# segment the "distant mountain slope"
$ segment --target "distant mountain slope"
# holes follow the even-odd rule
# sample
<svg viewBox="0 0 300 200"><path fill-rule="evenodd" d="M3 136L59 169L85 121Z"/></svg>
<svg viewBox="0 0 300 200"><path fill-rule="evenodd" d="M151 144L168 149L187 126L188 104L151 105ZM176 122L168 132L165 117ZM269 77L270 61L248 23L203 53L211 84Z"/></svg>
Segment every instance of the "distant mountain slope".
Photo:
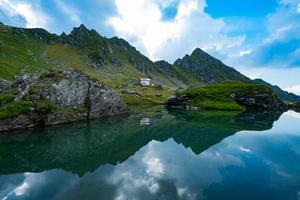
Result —
<svg viewBox="0 0 300 200"><path fill-rule="evenodd" d="M232 68L227 66L217 59L211 56L205 52L198 48L193 51L191 55L187 55L182 58L177 60L174 65L178 66L187 71L196 77L203 82L208 84L224 82L225 81L239 81L248 82L251 80L236 70Z"/></svg>
<svg viewBox="0 0 300 200"><path fill-rule="evenodd" d="M296 95L292 93L290 93L281 89L280 87L276 86L274 86L268 83L261 79L254 79L256 80L252 80L256 83L267 86L271 88L272 88L273 92L279 96L282 100L294 102L299 102L300 100L300 96Z"/></svg>
<svg viewBox="0 0 300 200"><path fill-rule="evenodd" d="M59 36L54 34L49 33L43 29L26 29L0 25L0 39L1 43L0 48L0 61L1 71L0 78L11 80L17 74L24 72L37 72L41 70L52 68L71 68L78 69L115 87L122 87L128 85L137 84L139 76L149 76L157 84L164 85L171 88L186 87L191 85L201 83L198 80L186 79L186 72L177 70L177 78L172 79L167 75L153 62L134 48L125 40L114 37L110 39L101 36L94 30L89 30L83 25L73 29L69 35L64 33ZM182 82L183 78L186 81Z"/></svg>
<svg viewBox="0 0 300 200"><path fill-rule="evenodd" d="M127 88L141 92L145 95L145 99L148 99L148 95L153 96L162 102L164 100L156 96L162 95L166 98L174 93L174 90L179 90L194 86L231 81L251 82L251 80L234 69L225 65L220 61L198 48L193 51L191 55L187 55L183 58L178 60L172 65L165 61L154 62L139 52L125 40L115 37L109 39L102 36L95 31L87 29L84 25L74 28L70 34L63 33L60 35L52 34L43 29L36 28L32 29L19 28L4 25L0 23L0 79L11 80L17 75L24 73L38 73L45 70L54 69L58 70L71 69L79 70L111 86L121 94L122 89ZM140 76L146 76L150 77L155 85L163 85L163 91L159 91L153 88L146 89L139 87L138 81ZM300 101L299 97L272 86L274 92L285 100L294 101Z"/></svg>

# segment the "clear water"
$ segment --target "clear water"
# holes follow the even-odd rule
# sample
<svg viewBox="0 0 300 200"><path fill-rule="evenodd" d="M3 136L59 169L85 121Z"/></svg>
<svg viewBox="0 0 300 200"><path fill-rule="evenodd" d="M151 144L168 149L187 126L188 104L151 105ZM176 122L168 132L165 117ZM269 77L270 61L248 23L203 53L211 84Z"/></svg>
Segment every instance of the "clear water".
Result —
<svg viewBox="0 0 300 200"><path fill-rule="evenodd" d="M130 116L86 123L77 123L54 128L35 130L0 136L0 199L6 200L17 199L35 199L39 200L56 199L84 200L103 199L243 199L300 199L300 114L290 111L283 114L277 113L250 113L198 112L169 112L159 108L146 111L142 113Z"/></svg>

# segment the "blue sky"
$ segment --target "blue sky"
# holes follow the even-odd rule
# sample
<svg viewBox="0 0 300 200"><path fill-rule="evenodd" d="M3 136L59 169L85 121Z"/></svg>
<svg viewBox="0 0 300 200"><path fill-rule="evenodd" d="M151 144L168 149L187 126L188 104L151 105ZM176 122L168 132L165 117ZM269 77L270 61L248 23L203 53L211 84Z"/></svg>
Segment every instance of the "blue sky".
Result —
<svg viewBox="0 0 300 200"><path fill-rule="evenodd" d="M204 49L227 64L239 70L252 78L262 78L287 90L300 94L300 0L294 0L195 0L76 0L0 0L0 20L6 24L23 27L41 27L58 34L63 32L69 33L73 27L83 23L88 27L95 29L101 34L107 37L118 36L127 40L139 50L153 60L164 59L172 63L178 58L183 56L197 47Z"/></svg>

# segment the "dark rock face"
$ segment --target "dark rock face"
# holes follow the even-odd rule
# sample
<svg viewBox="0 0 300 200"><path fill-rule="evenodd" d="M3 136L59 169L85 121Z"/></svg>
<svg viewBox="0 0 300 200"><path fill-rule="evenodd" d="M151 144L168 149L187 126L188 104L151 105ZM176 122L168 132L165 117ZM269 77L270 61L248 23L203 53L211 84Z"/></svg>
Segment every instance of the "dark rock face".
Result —
<svg viewBox="0 0 300 200"><path fill-rule="evenodd" d="M158 61L154 63L163 71L163 72L169 74L167 75L172 75L174 72L174 67L170 64L168 62L161 60L163 61Z"/></svg>
<svg viewBox="0 0 300 200"><path fill-rule="evenodd" d="M179 66L196 77L203 82L209 84L218 83L230 80L248 82L250 81L250 79L240 73L236 70L232 68L227 66L220 61L211 56L205 52L198 48L196 49L195 49L191 55L187 55L181 59L178 59L174 64Z"/></svg>
<svg viewBox="0 0 300 200"><path fill-rule="evenodd" d="M294 110L296 112L300 113L300 102L296 102L294 103L290 103L288 104L288 108Z"/></svg>
<svg viewBox="0 0 300 200"><path fill-rule="evenodd" d="M232 94L232 95L229 96L239 104L245 107L246 107L247 110L283 110L283 111L287 110L287 108L285 104L279 99L269 94L257 93L259 94L254 94L246 96Z"/></svg>
<svg viewBox="0 0 300 200"><path fill-rule="evenodd" d="M39 76L26 76L19 77L10 85L5 85L5 93L12 93L14 90L14 102L21 102L26 101L32 104L25 112L11 119L0 119L0 131L32 127L40 125L47 126L83 120L87 120L97 118L116 115L128 112L127 106L120 97L115 94L112 90L96 80L78 71L54 72L45 73ZM36 105L44 105L46 102L48 106L47 109L41 113Z"/></svg>
<svg viewBox="0 0 300 200"><path fill-rule="evenodd" d="M184 96L180 97L176 97L170 98L167 102L165 107L169 109L187 109L188 105L189 107L188 102L189 98L187 96Z"/></svg>
<svg viewBox="0 0 300 200"><path fill-rule="evenodd" d="M10 83L4 80L1 80L0 78L0 95L5 92L5 89L9 87L10 87Z"/></svg>

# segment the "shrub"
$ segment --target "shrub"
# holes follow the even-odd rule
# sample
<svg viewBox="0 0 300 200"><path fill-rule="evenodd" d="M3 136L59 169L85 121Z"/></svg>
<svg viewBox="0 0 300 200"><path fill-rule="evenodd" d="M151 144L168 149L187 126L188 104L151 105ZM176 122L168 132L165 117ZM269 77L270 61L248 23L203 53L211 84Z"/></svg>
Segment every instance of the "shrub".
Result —
<svg viewBox="0 0 300 200"><path fill-rule="evenodd" d="M15 96L16 95L9 93L5 93L7 94L0 95L0 106L4 105L5 104L10 103L14 100Z"/></svg>
<svg viewBox="0 0 300 200"><path fill-rule="evenodd" d="M52 111L54 108L54 107L53 103L49 100L44 100L42 101L38 101L35 106L38 112L44 113L48 113Z"/></svg>
<svg viewBox="0 0 300 200"><path fill-rule="evenodd" d="M13 102L6 104L1 107L0 108L0 119L7 118L11 118L16 117L21 114L29 112L31 107L33 107L33 103L29 101L21 101L19 102Z"/></svg>
<svg viewBox="0 0 300 200"><path fill-rule="evenodd" d="M38 94L39 93L41 89L40 86L36 85L31 85L29 88L29 92L28 90L29 94L33 95L31 94Z"/></svg>

